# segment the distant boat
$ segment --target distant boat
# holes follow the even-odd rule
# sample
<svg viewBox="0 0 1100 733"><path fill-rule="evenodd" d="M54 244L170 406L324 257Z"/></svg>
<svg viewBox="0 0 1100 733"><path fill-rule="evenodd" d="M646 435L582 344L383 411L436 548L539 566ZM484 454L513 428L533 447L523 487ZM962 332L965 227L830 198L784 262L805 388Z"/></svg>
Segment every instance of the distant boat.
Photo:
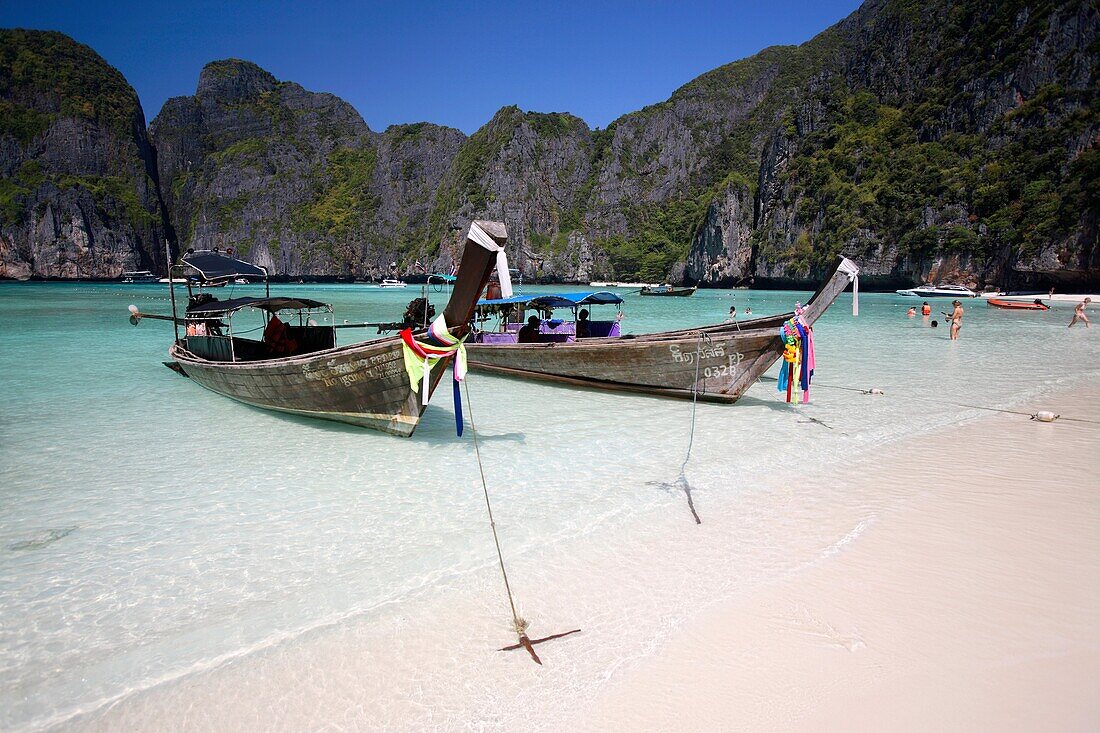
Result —
<svg viewBox="0 0 1100 733"><path fill-rule="evenodd" d="M172 278L171 280L168 278L161 278L157 281L162 284L166 284L170 283L177 284L185 284L188 282L187 278Z"/></svg>
<svg viewBox="0 0 1100 733"><path fill-rule="evenodd" d="M640 295L647 296L658 296L687 297L693 295L697 287L679 288L667 284L658 286L646 287L641 288Z"/></svg>
<svg viewBox="0 0 1100 733"><path fill-rule="evenodd" d="M979 296L975 292L961 285L953 284L942 284L938 285L926 284L917 288L909 289L900 289L895 291L898 295L914 297L966 297L971 298Z"/></svg>
<svg viewBox="0 0 1100 733"><path fill-rule="evenodd" d="M1094 304L1100 301L1100 295L1094 294L1067 294L1059 293L1055 294L1045 293L984 293L981 297L989 299L995 299L1010 302L1031 302L1038 298L1048 302L1071 303L1080 303L1086 298L1091 298Z"/></svg>
<svg viewBox="0 0 1100 733"><path fill-rule="evenodd" d="M160 280L150 271L146 270L138 271L123 272L120 279L122 283L134 284L137 283L156 283Z"/></svg>
<svg viewBox="0 0 1100 733"><path fill-rule="evenodd" d="M610 281L605 282L593 281L588 284L592 287L597 287L601 288L608 287L632 288L655 287L655 283L632 282Z"/></svg>
<svg viewBox="0 0 1100 733"><path fill-rule="evenodd" d="M385 279L376 287L385 288L406 288L407 284L403 281L391 279Z"/></svg>
<svg viewBox="0 0 1100 733"><path fill-rule="evenodd" d="M1004 309L1027 310L1034 310L1045 311L1050 309L1048 305L1043 304L1040 300L1036 298L1031 302L1012 300L1003 300L995 298L989 298L987 301L988 305Z"/></svg>

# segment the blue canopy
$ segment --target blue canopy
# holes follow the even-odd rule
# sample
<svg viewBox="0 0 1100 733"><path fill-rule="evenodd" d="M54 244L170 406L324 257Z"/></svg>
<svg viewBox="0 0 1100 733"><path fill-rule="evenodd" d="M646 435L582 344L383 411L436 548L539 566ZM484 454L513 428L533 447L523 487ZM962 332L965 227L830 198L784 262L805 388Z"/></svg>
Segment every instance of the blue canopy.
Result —
<svg viewBox="0 0 1100 733"><path fill-rule="evenodd" d="M534 297L527 301L529 305L542 308L577 307L585 305L594 305L617 304L622 303L623 299L617 294L607 291L595 291L584 293L570 293L548 294Z"/></svg>
<svg viewBox="0 0 1100 733"><path fill-rule="evenodd" d="M520 303L539 308L579 307L585 305L593 305L616 304L622 303L623 299L617 294L607 291L595 291L591 292L545 294L535 295L518 295L507 298L489 300L484 298L478 301L477 306L495 306Z"/></svg>

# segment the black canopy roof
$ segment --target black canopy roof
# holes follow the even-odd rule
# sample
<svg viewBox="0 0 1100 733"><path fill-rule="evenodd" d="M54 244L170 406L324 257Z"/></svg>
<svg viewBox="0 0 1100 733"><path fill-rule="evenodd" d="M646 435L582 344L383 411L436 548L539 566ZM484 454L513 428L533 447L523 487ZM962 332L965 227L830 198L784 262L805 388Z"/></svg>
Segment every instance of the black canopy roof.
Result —
<svg viewBox="0 0 1100 733"><path fill-rule="evenodd" d="M267 279L267 272L262 268L235 258L219 251L205 250L187 252L182 258L182 262L197 271L203 280L210 281L242 277L246 278Z"/></svg>
<svg viewBox="0 0 1100 733"><path fill-rule="evenodd" d="M284 310L297 310L321 308L329 308L328 304L310 299L282 297L241 297L227 300L215 300L189 307L187 312L188 316L222 314L239 310L248 307L257 308L272 312Z"/></svg>

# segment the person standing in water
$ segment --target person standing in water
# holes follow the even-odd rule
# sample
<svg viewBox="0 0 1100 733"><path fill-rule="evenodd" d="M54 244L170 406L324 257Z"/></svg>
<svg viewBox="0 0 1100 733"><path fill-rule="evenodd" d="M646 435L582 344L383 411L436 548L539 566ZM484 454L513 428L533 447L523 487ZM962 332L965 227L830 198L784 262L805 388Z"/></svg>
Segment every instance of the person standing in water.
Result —
<svg viewBox="0 0 1100 733"><path fill-rule="evenodd" d="M931 308L930 304L926 301L924 301L921 311L923 317L927 317L931 315Z"/></svg>
<svg viewBox="0 0 1100 733"><path fill-rule="evenodd" d="M916 310L915 306L909 308L906 315L911 318L915 316L916 314Z"/></svg>
<svg viewBox="0 0 1100 733"><path fill-rule="evenodd" d="M964 310L960 301L956 299L953 303L954 309L947 319L951 323L950 332L950 340L958 340L958 336L964 314Z"/></svg>
<svg viewBox="0 0 1100 733"><path fill-rule="evenodd" d="M1076 306L1073 317L1068 327L1072 327L1076 323L1080 321L1084 322L1086 328L1090 327L1090 323L1085 313L1086 306L1091 303L1091 298L1086 298Z"/></svg>

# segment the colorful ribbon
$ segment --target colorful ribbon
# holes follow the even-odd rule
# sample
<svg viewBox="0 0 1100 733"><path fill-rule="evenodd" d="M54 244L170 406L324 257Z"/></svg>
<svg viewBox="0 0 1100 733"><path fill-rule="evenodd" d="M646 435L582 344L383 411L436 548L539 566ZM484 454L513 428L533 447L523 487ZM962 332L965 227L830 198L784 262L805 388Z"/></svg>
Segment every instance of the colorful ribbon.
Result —
<svg viewBox="0 0 1100 733"><path fill-rule="evenodd" d="M452 365L457 433L461 437L463 425L459 384L467 372L467 357L464 345L465 336L460 339L450 333L442 313L431 324L423 341L414 339L410 327L399 332L403 343L403 353L405 366L412 390L420 389L423 404L428 404L430 397L430 377L432 369L439 360L455 357Z"/></svg>
<svg viewBox="0 0 1100 733"><path fill-rule="evenodd" d="M816 365L812 329L805 320L800 302L796 307L794 316L783 324L780 330L780 335L784 342L784 349L777 387L778 391L786 392L786 402L800 401L808 404L810 384ZM802 392L800 399L796 394L796 389Z"/></svg>

